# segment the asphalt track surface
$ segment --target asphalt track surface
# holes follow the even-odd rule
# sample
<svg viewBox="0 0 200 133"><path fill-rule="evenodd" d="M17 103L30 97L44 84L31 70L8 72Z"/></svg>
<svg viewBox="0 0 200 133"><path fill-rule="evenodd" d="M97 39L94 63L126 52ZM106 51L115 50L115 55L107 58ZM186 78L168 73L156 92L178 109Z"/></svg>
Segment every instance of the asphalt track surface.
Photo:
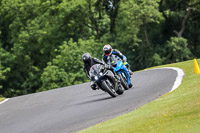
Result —
<svg viewBox="0 0 200 133"><path fill-rule="evenodd" d="M16 97L10 99L6 102L0 105L0 133L63 133L76 132L80 130L115 117L131 111L136 109L149 102L154 100L158 98L162 95L170 91L173 85L177 75L177 71L170 69L157 69L155 70L151 70L134 73L132 80L134 87L124 92L124 94L113 98L108 94L100 90L93 91L89 88L90 83L86 83L67 87L61 88L39 93Z"/></svg>

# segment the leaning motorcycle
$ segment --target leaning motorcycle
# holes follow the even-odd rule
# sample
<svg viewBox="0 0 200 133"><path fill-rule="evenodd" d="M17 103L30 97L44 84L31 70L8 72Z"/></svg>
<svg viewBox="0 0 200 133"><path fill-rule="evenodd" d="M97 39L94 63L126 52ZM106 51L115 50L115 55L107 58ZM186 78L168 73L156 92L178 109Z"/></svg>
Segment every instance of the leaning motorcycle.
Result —
<svg viewBox="0 0 200 133"><path fill-rule="evenodd" d="M114 68L114 70L120 78L122 86L123 86L125 90L129 90L127 89L131 88L130 74L129 73L128 69L124 65L122 61L119 57L115 55L110 55L112 56L108 56L108 60L107 64L109 64L113 66Z"/></svg>
<svg viewBox="0 0 200 133"><path fill-rule="evenodd" d="M124 90L124 88L120 85L122 84L119 84L115 78L113 73L112 71L105 68L104 65L98 64L96 64L91 67L89 72L91 81L102 90L106 92L112 96L112 97L116 97L119 93L119 95L123 94Z"/></svg>

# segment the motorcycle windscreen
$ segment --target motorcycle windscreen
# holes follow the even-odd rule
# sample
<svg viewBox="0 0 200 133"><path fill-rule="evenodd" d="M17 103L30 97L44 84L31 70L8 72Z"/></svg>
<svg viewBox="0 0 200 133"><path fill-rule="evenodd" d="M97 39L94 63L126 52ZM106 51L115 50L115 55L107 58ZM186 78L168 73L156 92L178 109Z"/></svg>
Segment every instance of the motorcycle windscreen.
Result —
<svg viewBox="0 0 200 133"><path fill-rule="evenodd" d="M100 72L102 68L102 65L98 64L96 64L91 67L89 73L91 78L93 76L99 75Z"/></svg>

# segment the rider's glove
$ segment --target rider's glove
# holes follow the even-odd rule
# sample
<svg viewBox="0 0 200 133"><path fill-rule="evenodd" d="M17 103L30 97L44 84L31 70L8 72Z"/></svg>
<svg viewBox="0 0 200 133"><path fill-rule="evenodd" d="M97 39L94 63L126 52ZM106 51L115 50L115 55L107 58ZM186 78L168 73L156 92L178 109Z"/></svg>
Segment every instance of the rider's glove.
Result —
<svg viewBox="0 0 200 133"><path fill-rule="evenodd" d="M108 69L108 65L106 64L104 64L104 68L107 69Z"/></svg>
<svg viewBox="0 0 200 133"><path fill-rule="evenodd" d="M113 67L110 65L105 64L105 66L104 64L105 69L111 69Z"/></svg>

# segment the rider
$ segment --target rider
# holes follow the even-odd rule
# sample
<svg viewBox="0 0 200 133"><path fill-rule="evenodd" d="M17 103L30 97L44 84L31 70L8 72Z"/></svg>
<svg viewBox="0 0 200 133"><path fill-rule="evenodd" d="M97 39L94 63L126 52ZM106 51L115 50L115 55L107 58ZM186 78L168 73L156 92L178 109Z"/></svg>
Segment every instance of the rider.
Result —
<svg viewBox="0 0 200 133"><path fill-rule="evenodd" d="M91 67L92 66L96 64L102 64L104 63L100 60L96 58L92 57L91 56L89 53L86 53L82 55L82 59L84 63L83 70L84 68L84 71L89 79L89 76L90 78L89 71Z"/></svg>
<svg viewBox="0 0 200 133"><path fill-rule="evenodd" d="M106 44L103 48L104 53L104 57L103 58L104 62L107 62L107 58L108 56L113 54L118 56L119 57L120 57L123 62L123 63L128 69L131 76L133 74L131 70L130 71L130 67L128 63L127 64L127 60L126 56L123 55L120 51L116 49L112 49L112 47L108 44Z"/></svg>
<svg viewBox="0 0 200 133"><path fill-rule="evenodd" d="M115 71L114 72L114 68L110 65L107 65L105 64L100 60L96 58L92 57L91 56L89 53L85 53L82 55L82 59L84 63L84 64L83 68L85 73L86 73L87 77L90 78L89 72L91 67L92 66L96 64L100 64L104 65L105 68L111 70L114 74L114 75L118 82L120 82L120 80ZM94 90L98 89L96 88L98 87L94 84L91 84L91 88Z"/></svg>

